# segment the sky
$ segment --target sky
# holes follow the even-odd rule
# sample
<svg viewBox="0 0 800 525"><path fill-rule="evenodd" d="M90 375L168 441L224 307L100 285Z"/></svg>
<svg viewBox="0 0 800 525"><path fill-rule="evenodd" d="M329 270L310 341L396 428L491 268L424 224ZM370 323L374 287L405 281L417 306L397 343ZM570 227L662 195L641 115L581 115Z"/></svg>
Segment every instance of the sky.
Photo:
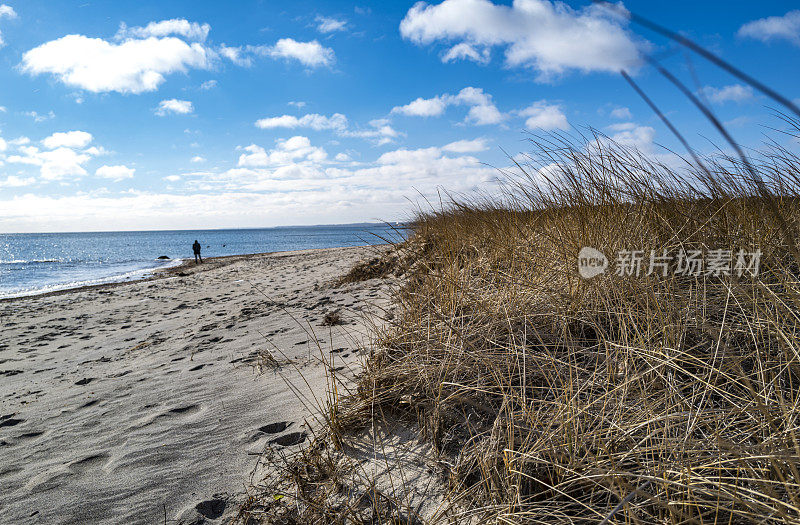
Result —
<svg viewBox="0 0 800 525"><path fill-rule="evenodd" d="M644 61L654 56L707 102L741 144L756 147L768 134L791 149L798 147L791 137L770 133L782 125L772 111L778 105L735 78L629 20L628 10L680 32L800 104L800 10L794 2L625 1L612 10L586 2L451 0L425 2L263 1L105 1L0 0L0 232L34 232L259 227L403 220L442 195L493 191L512 157L530 150L530 133L583 132L591 128L655 156L678 146L670 133L618 73L625 69L700 151L710 151L723 141L683 96Z"/></svg>

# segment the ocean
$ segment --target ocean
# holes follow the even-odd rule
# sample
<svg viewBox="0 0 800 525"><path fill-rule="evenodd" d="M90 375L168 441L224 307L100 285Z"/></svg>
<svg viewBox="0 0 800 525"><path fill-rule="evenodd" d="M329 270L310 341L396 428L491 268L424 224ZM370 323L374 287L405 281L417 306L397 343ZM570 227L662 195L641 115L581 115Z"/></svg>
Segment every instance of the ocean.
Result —
<svg viewBox="0 0 800 525"><path fill-rule="evenodd" d="M400 236L394 228L385 224L351 224L345 225L303 226L256 229L108 232L16 234L0 234L0 298L26 296L89 285L140 279L147 277L156 269L178 265L185 259L193 259L192 244L197 239L201 244L203 257L208 257L282 251L381 244L386 239L397 240ZM160 260L159 256L168 256L169 260Z"/></svg>

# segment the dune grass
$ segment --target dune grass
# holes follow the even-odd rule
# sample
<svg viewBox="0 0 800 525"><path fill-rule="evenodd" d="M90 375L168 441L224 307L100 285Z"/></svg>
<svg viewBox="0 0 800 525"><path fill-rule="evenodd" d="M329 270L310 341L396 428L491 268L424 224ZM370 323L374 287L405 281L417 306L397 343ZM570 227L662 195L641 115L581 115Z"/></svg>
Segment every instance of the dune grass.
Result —
<svg viewBox="0 0 800 525"><path fill-rule="evenodd" d="M406 260L405 283L396 295L397 318L383 329L353 393L329 399L326 440L330 450L345 450L352 430L374 425L377 418L406 421L435 449L447 491L447 506L428 516L380 514L379 522L624 523L787 523L800 521L800 343L798 262L792 250L800 213L800 163L795 155L774 143L750 159L759 180L733 156L704 157L705 170L692 163L677 166L675 156L659 161L596 134L587 138L552 135L532 138L533 153L501 196L453 203L440 210L420 213L394 261ZM334 460L305 478L293 469L299 522L362 522L332 503L335 488L320 492L325 480L346 475ZM700 249L705 261L715 249L731 250L733 267L738 251L761 252L758 270L678 275L675 261L647 276L650 252L676 254ZM611 259L609 270L591 280L578 276L577 255L584 246L598 248ZM645 251L641 274L620 276L614 272L614 254L631 248ZM322 463L322 446L314 460L304 457L305 465Z"/></svg>

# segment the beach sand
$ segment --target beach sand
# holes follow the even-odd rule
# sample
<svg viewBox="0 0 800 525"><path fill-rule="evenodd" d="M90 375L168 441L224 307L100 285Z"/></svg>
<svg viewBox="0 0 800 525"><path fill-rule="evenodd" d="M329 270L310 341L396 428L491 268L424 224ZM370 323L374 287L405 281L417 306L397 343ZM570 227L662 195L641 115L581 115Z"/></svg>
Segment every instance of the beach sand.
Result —
<svg viewBox="0 0 800 525"><path fill-rule="evenodd" d="M309 439L314 426L314 398L325 400L327 358L341 374L349 375L358 369L358 351L366 345L369 321L388 304L388 280L372 280L341 287L330 287L331 281L380 248L366 246L222 258L169 270L155 279L0 302L0 523L163 523L165 518L171 523L219 523L234 515L250 482L249 475L266 446L290 452ZM345 325L321 326L325 314L338 308Z"/></svg>

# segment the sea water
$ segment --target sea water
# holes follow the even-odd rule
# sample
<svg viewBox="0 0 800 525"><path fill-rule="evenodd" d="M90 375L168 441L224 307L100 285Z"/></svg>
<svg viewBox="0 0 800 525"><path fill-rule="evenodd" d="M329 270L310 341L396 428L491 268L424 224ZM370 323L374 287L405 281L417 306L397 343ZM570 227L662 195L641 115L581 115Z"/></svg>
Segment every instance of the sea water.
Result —
<svg viewBox="0 0 800 525"><path fill-rule="evenodd" d="M394 225L380 224L351 224L345 225L282 227L259 229L56 233L16 234L0 234L0 298L32 295L88 285L140 279L148 276L156 269L177 265L186 259L193 259L192 245L196 239L201 243L203 257L208 257L282 251L381 244L389 240L399 240L403 230ZM170 259L157 259L165 255Z"/></svg>

